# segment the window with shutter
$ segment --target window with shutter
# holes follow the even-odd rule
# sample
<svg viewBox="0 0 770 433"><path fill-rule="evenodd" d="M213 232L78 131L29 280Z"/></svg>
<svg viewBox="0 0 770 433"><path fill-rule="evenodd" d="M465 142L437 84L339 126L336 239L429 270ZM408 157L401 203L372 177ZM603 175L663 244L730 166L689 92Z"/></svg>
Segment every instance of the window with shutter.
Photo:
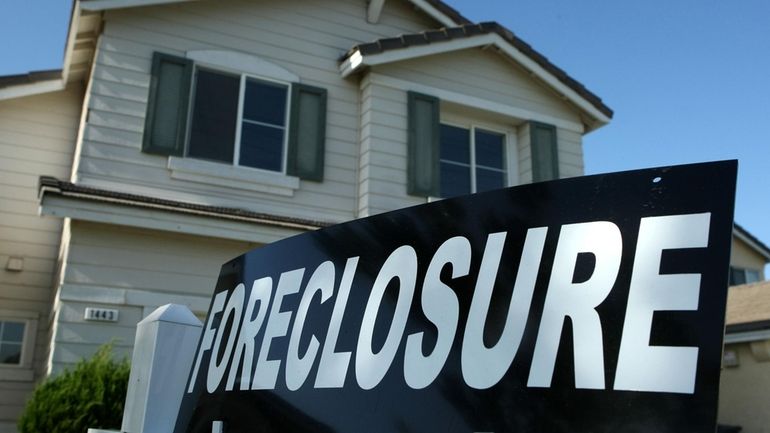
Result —
<svg viewBox="0 0 770 433"><path fill-rule="evenodd" d="M297 83L288 82L196 64L186 59L155 53L144 150L149 153L178 156L270 172L286 174L308 180L321 181L323 177L326 110L326 90Z"/></svg>

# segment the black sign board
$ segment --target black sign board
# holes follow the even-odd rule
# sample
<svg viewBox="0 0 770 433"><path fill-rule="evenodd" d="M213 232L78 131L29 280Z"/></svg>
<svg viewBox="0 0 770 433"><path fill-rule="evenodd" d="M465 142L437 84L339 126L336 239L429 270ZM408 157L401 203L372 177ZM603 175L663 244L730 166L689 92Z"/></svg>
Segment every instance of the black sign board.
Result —
<svg viewBox="0 0 770 433"><path fill-rule="evenodd" d="M286 239L250 252L223 265L182 404L175 432L208 433L223 427L225 432L677 432L715 432L737 162L729 161L606 174L527 185L441 201L366 218Z"/></svg>

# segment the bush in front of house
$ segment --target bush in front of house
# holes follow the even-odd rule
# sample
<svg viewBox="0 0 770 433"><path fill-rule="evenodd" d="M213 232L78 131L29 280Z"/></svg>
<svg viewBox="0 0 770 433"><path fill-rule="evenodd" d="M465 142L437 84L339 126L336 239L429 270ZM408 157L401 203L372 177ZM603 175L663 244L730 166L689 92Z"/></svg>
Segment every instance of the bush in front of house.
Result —
<svg viewBox="0 0 770 433"><path fill-rule="evenodd" d="M112 357L112 344L103 345L89 360L81 360L75 366L54 377L48 378L38 385L31 398L27 403L18 423L19 433L85 433L88 428L96 428L120 430L130 368L128 358L116 362Z"/></svg>

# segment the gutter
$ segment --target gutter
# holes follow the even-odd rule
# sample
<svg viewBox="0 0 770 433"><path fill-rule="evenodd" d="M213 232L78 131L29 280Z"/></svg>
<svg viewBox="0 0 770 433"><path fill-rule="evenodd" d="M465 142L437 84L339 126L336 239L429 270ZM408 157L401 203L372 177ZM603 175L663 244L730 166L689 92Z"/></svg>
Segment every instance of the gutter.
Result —
<svg viewBox="0 0 770 433"><path fill-rule="evenodd" d="M742 323L727 325L726 327L724 341L725 344L757 341L770 340L770 319L761 321Z"/></svg>
<svg viewBox="0 0 770 433"><path fill-rule="evenodd" d="M55 196L97 202L164 211L195 216L215 218L285 228L310 231L328 227L335 223L282 216L256 212L242 209L204 205L107 190L79 185L69 182L62 181L50 176L41 176L39 181L38 198L41 203L48 196Z"/></svg>

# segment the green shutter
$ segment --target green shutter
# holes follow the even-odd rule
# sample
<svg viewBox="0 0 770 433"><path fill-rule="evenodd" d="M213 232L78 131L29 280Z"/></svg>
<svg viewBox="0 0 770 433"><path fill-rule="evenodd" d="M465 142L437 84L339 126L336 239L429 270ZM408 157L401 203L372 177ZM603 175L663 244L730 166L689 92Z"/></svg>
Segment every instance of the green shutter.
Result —
<svg viewBox="0 0 770 433"><path fill-rule="evenodd" d="M407 174L408 185L407 191L410 195L439 197L440 192L439 162L440 108L440 100L435 97L414 92L408 92L408 151Z"/></svg>
<svg viewBox="0 0 770 433"><path fill-rule="evenodd" d="M184 58L156 52L153 57L152 70L142 150L146 153L183 156L193 67L192 60Z"/></svg>
<svg viewBox="0 0 770 433"><path fill-rule="evenodd" d="M326 112L327 90L298 83L293 83L292 87L287 166L287 173L305 180L323 181L326 127Z"/></svg>
<svg viewBox="0 0 770 433"><path fill-rule="evenodd" d="M558 179L559 177L559 170L557 138L556 128L552 125L533 122L530 123L530 141L532 153L532 160L533 182L537 182Z"/></svg>

